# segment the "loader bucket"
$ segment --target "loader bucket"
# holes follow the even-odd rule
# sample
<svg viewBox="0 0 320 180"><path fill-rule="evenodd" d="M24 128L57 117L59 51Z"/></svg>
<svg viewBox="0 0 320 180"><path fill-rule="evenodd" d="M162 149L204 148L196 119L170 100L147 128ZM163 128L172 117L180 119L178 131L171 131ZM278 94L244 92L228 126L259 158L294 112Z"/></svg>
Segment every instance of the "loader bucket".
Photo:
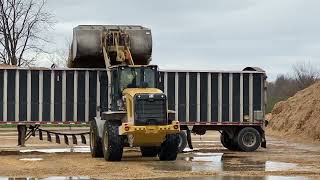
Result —
<svg viewBox="0 0 320 180"><path fill-rule="evenodd" d="M68 67L73 68L106 68L103 52L102 45L103 33L109 30L119 30L123 31L129 35L130 46L130 50L131 54L134 64L141 65L147 65L151 61L152 47L152 41L151 30L147 28L141 26L129 25L79 25L73 29L73 39L69 53ZM110 62L109 65L116 65L116 62Z"/></svg>

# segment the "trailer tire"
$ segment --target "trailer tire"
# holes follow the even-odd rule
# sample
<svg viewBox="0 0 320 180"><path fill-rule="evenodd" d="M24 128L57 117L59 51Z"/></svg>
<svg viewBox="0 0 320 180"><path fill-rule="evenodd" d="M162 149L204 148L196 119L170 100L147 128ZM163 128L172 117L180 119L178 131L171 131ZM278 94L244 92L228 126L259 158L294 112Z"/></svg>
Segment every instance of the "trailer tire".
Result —
<svg viewBox="0 0 320 180"><path fill-rule="evenodd" d="M241 129L237 135L236 138L237 143L240 150L246 152L250 152L254 151L259 148L259 147L261 144L261 136L259 132L254 128L250 127L246 127L246 128Z"/></svg>
<svg viewBox="0 0 320 180"><path fill-rule="evenodd" d="M156 157L158 155L159 151L159 147L140 147L141 153L143 157Z"/></svg>
<svg viewBox="0 0 320 180"><path fill-rule="evenodd" d="M104 127L102 142L103 146L103 151L104 159L107 161L121 161L123 152L123 138L118 134L118 130L119 126L116 122L110 121L106 121Z"/></svg>
<svg viewBox="0 0 320 180"><path fill-rule="evenodd" d="M187 136L185 131L180 131L178 135L179 139L178 149L179 153L182 153L185 148L186 148L187 144Z"/></svg>
<svg viewBox="0 0 320 180"><path fill-rule="evenodd" d="M102 139L99 136L98 132L98 128L95 120L92 120L90 124L90 148L91 156L94 158L98 158L103 157L102 143Z"/></svg>
<svg viewBox="0 0 320 180"><path fill-rule="evenodd" d="M237 151L238 150L238 146L237 143L234 142L234 139L230 138L228 134L227 133L223 131L220 136L220 140L222 145L229 150L233 151Z"/></svg>
<svg viewBox="0 0 320 180"><path fill-rule="evenodd" d="M170 134L166 136L166 140L161 144L160 150L158 155L160 160L163 161L171 161L176 160L178 152L178 147L179 139L178 134Z"/></svg>

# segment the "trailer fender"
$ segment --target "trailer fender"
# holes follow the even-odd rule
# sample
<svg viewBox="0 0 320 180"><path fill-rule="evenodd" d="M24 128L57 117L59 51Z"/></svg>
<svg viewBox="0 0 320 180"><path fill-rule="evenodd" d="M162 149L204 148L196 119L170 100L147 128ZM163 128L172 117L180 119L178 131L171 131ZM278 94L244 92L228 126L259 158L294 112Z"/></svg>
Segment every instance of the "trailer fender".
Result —
<svg viewBox="0 0 320 180"><path fill-rule="evenodd" d="M106 121L119 121L119 123L120 125L123 119L124 119L126 115L126 111L106 111L108 112L103 112L101 113L101 117L95 117L96 125L97 123L99 133L99 137L101 137L102 139L103 133L104 126Z"/></svg>

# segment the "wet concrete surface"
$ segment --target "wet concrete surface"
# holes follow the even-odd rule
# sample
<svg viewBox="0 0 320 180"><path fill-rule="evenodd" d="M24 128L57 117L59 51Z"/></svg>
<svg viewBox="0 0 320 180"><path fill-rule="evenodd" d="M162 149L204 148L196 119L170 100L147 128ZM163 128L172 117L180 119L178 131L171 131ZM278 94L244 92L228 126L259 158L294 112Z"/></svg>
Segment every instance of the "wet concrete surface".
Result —
<svg viewBox="0 0 320 180"><path fill-rule="evenodd" d="M299 176L283 177L285 176L265 176L267 177L259 176L254 176L256 177L250 176L240 176L242 177L236 176L217 176L213 177L198 177L195 179L202 180L250 180L301 180L308 179L307 177ZM94 178L83 176L78 176L80 177L74 176L69 176L71 177L65 176L54 176L42 178L26 177L15 178L11 177L0 177L1 180L97 180ZM195 178L193 177L185 177L181 178L157 178L155 179L162 180L168 180L172 179L179 180L191 180Z"/></svg>
<svg viewBox="0 0 320 180"><path fill-rule="evenodd" d="M219 172L230 171L284 171L297 168L297 164L293 163L280 162L272 161L257 161L250 159L252 158L240 157L234 156L227 153L188 153L179 156L178 160L169 164L165 162L156 163L152 162L150 163L154 168L159 170L174 171L215 171Z"/></svg>
<svg viewBox="0 0 320 180"><path fill-rule="evenodd" d="M167 179L221 179L225 180L242 179L265 179L269 180L278 179L320 179L320 148L319 144L307 144L288 141L272 137L268 137L268 149L261 148L257 151L248 153L230 151L223 148L218 140L220 135L214 132L201 137L197 136L193 137L195 150L185 149L184 153L179 154L177 160L169 162L159 161L158 158L142 158L138 149L125 149L123 160L120 162L106 162L102 159L94 159L90 157L88 145L78 145L74 146L56 145L52 143L47 143L32 138L27 147L17 148L8 148L8 144L2 148L0 146L0 162L3 160L9 166L12 164L19 166L31 163L40 169L44 168L44 171L35 173L26 171L27 173L20 173L14 169L10 172L11 167L6 171L0 171L0 175L7 174L0 179L11 179L8 177L16 177L23 179L131 179L148 178ZM63 164L67 162L75 165L72 166L78 166L75 173L71 172L74 168ZM50 167L50 163L62 164L60 168ZM0 144L3 139L0 134ZM6 142L12 142L7 139Z"/></svg>

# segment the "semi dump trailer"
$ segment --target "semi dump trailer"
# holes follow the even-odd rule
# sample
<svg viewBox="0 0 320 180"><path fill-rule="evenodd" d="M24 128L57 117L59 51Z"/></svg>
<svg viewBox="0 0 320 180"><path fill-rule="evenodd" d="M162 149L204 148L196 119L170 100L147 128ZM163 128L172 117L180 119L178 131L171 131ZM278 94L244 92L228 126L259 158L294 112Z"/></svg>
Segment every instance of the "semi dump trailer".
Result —
<svg viewBox="0 0 320 180"><path fill-rule="evenodd" d="M69 144L68 137L72 138L73 143L77 143L76 136L81 136L82 142L87 143L83 134L64 134L41 129L41 124L52 124L58 126L64 124L90 124L90 145L93 158L103 156L107 160L120 160L123 152L115 151L112 157L119 157L112 159L109 152L103 150L102 146L108 146L109 141L120 140L120 151L123 146L140 146L143 156L158 156L163 160L172 160L176 157L160 156L161 148L169 135L177 135L172 146L177 142L180 152L188 145L192 148L191 133L203 135L209 130L215 130L221 132L221 142L223 146L231 150L248 151L255 151L259 146L266 147L266 142L264 130L267 123L265 119L266 93L266 74L261 68L248 67L240 71L210 71L174 70L158 70L157 66L150 65L152 48L151 30L140 26L79 26L74 29L74 35L69 57L69 68L64 69L16 68L0 68L0 102L0 124L17 124L19 135L18 140L20 144L24 144L25 139L39 131L40 140L43 133L47 133L47 138L51 141L51 133L55 136L57 142L60 142L59 135L64 136L65 142ZM111 137L106 130L106 122L116 122L116 128ZM136 80L134 86L126 81L136 78L140 72L140 83ZM26 127L30 129L28 133ZM122 72L131 72L126 74Z"/></svg>

